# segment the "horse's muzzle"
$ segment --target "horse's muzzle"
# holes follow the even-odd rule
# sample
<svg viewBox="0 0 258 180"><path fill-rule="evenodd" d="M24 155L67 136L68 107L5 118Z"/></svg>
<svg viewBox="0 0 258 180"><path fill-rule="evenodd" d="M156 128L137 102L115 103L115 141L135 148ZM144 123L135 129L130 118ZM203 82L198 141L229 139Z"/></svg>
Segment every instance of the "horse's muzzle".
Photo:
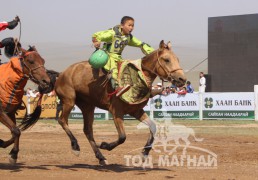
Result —
<svg viewBox="0 0 258 180"><path fill-rule="evenodd" d="M176 85L177 87L181 87L185 85L186 81L186 79L182 79L178 78L180 79L176 80Z"/></svg>
<svg viewBox="0 0 258 180"><path fill-rule="evenodd" d="M38 89L41 94L46 94L50 92L54 89L54 85L53 87L52 83L49 83L43 80L44 81L40 81L39 84Z"/></svg>

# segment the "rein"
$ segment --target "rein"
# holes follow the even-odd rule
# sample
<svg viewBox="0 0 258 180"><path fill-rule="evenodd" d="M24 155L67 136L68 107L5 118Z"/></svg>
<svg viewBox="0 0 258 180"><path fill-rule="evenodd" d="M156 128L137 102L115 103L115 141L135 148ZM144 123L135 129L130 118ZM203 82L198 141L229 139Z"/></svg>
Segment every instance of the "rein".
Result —
<svg viewBox="0 0 258 180"><path fill-rule="evenodd" d="M167 76L166 79L170 78L173 79L172 77L172 73L173 73L179 70L182 70L182 68L180 68L173 70L169 72L161 65L160 58L158 54L159 50L157 50L157 59L159 67L161 67L164 72L165 72ZM155 66L152 70L143 65L143 63L141 64L142 66L143 67L147 70L151 72L157 76L160 77L154 70L156 66L155 64ZM162 80L164 79L162 78L161 78Z"/></svg>

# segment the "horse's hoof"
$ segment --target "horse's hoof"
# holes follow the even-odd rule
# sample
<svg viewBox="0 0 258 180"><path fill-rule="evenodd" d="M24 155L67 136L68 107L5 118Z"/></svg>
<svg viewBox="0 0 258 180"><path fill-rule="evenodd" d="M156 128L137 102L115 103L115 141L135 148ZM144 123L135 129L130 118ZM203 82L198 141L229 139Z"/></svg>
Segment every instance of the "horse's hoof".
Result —
<svg viewBox="0 0 258 180"><path fill-rule="evenodd" d="M100 142L96 143L97 148L101 148L100 147L102 143L98 143Z"/></svg>
<svg viewBox="0 0 258 180"><path fill-rule="evenodd" d="M72 152L75 156L79 157L80 153L80 151L74 150L72 150Z"/></svg>
<svg viewBox="0 0 258 180"><path fill-rule="evenodd" d="M109 143L105 142L102 142L99 147L101 149L109 150L109 151L113 149L114 148L111 148Z"/></svg>
<svg viewBox="0 0 258 180"><path fill-rule="evenodd" d="M142 162L145 162L148 157L148 155L146 155L142 154Z"/></svg>
<svg viewBox="0 0 258 180"><path fill-rule="evenodd" d="M13 159L12 157L9 157L9 162L11 165L15 165L17 161L17 159Z"/></svg>
<svg viewBox="0 0 258 180"><path fill-rule="evenodd" d="M102 167L103 166L108 165L108 161L106 160L100 160L99 163Z"/></svg>

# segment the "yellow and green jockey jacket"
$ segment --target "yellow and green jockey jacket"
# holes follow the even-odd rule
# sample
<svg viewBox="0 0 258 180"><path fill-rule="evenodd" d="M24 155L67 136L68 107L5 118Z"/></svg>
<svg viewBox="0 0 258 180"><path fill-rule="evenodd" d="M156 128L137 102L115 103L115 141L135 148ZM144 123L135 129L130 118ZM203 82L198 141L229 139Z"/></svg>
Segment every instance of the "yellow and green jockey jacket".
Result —
<svg viewBox="0 0 258 180"><path fill-rule="evenodd" d="M120 25L118 25L108 30L101 31L94 33L92 37L95 41L104 42L104 47L102 48L106 49L109 55L109 61L113 60L117 62L122 60L122 56L121 55L126 45L127 46L139 47L145 55L149 54L155 50L152 47L136 38L132 34L128 35L123 35L121 31ZM112 63L108 62L104 68L108 70L112 69L113 67Z"/></svg>

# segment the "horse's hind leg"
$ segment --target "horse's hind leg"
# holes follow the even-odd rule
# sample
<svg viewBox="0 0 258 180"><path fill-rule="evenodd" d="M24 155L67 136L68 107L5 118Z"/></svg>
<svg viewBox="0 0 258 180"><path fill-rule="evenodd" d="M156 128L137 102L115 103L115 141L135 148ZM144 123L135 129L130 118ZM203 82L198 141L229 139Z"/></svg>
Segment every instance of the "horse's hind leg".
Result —
<svg viewBox="0 0 258 180"><path fill-rule="evenodd" d="M130 115L134 117L140 121L148 126L150 130L150 135L144 148L142 151L143 156L146 158L149 154L150 150L152 149L152 145L154 141L154 137L156 133L156 124L152 121L150 120L149 116L145 113L143 109L140 109L140 110L133 112L135 113L130 113Z"/></svg>
<svg viewBox="0 0 258 180"><path fill-rule="evenodd" d="M12 138L7 141L2 141L4 140L0 139L0 147L5 148L9 146L14 143L14 147L12 149L9 154L10 155L9 160L11 164L15 164L17 160L18 156L19 148L19 143L20 131L18 127L16 126L15 121L15 115L11 115L9 116L13 119L10 119L2 110L1 108L0 113L0 122L4 124L5 126L9 128L12 134Z"/></svg>
<svg viewBox="0 0 258 180"><path fill-rule="evenodd" d="M104 142L102 142L99 146L99 148L108 150L110 151L119 145L125 142L126 138L125 130L124 129L123 118L124 114L120 111L116 111L115 114L113 111L112 115L113 114L114 121L118 134L118 140L110 143Z"/></svg>
<svg viewBox="0 0 258 180"><path fill-rule="evenodd" d="M80 105L79 106L82 111L84 122L84 126L83 130L94 152L96 157L101 165L105 165L109 163L107 161L106 159L102 154L97 146L93 136L93 127L94 115L94 111L95 107L93 106L87 106L84 104Z"/></svg>
<svg viewBox="0 0 258 180"><path fill-rule="evenodd" d="M80 150L80 148L78 144L77 140L74 136L70 130L68 126L68 121L69 115L74 106L74 102L73 99L65 99L63 102L63 110L61 116L58 120L59 123L62 127L70 139L71 143L72 151L76 156L79 156Z"/></svg>

